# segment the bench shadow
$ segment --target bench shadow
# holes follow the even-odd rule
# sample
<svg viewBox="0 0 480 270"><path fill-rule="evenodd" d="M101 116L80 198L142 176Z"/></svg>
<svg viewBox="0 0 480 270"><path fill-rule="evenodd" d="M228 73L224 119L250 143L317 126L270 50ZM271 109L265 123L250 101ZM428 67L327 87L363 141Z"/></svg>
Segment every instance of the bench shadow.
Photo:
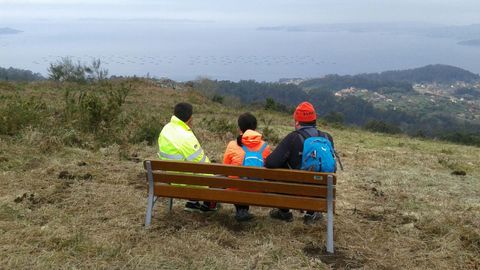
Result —
<svg viewBox="0 0 480 270"><path fill-rule="evenodd" d="M214 214L212 217L211 221L214 221L218 225L224 228L229 231L236 233L236 234L241 233L248 232L254 229L255 229L256 226L258 222L258 217L256 217L252 220L247 222L239 222L235 220L234 216L234 212L230 212L222 211Z"/></svg>
<svg viewBox="0 0 480 270"><path fill-rule="evenodd" d="M179 231L183 229L198 229L203 227L214 226L221 227L235 234L252 232L258 229L260 223L267 222L266 218L263 216L257 216L256 214L252 220L245 222L238 222L235 218L235 212L229 209L220 209L219 211L210 213L194 213L183 211L178 207L174 207L171 212L163 211L165 210L156 211L152 220L154 230Z"/></svg>

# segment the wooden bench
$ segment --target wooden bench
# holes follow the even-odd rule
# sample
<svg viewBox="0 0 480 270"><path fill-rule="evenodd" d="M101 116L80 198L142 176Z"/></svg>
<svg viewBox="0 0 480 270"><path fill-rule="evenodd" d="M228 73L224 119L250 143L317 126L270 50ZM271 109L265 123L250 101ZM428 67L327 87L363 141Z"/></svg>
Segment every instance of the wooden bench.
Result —
<svg viewBox="0 0 480 270"><path fill-rule="evenodd" d="M148 188L147 210L145 224L147 228L151 223L152 213L155 202L158 197L170 198L168 205L169 212L172 208L172 198L188 199L202 201L213 201L226 203L239 204L277 208L284 208L315 211L320 212L327 212L327 252L334 253L333 236L333 216L335 204L335 192L336 176L332 173L320 173L296 170L276 169L222 165L223 164L145 160L144 165L147 172ZM171 183L204 186L208 187L199 187L171 185ZM230 178L226 176L239 176L243 179ZM226 190L231 187L237 188L240 190ZM258 191L254 192L241 191L241 190Z"/></svg>

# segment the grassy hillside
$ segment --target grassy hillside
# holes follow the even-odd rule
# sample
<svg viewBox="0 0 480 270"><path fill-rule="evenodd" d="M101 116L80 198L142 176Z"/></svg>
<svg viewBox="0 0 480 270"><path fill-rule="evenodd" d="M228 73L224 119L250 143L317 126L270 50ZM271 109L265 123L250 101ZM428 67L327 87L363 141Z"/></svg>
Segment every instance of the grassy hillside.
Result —
<svg viewBox="0 0 480 270"><path fill-rule="evenodd" d="M172 107L176 102L187 101L194 104L194 130L207 153L213 160L220 161L227 142L234 138L236 116L249 108L238 108L215 103L185 87L164 88L150 82L136 80L86 86L43 83L0 85L0 170L0 266L7 269L93 268L240 269L309 269L313 268L418 269L479 269L480 262L480 148L369 133L357 130L322 127L333 135L345 167L339 174L335 220L336 256L324 256L325 222L308 227L303 225L300 213L296 212L294 222L286 224L269 218L267 208L252 207L256 220L240 225L233 218L233 206L226 205L217 213L207 215L184 213L181 201L175 200L174 212L166 214L166 200L158 200L151 230L143 229L146 203L146 183L141 161L155 157L156 147L143 140L154 141L152 137L169 119ZM291 130L291 116L272 112L252 111L260 120L261 128L274 143ZM453 171L466 172L465 176L452 175Z"/></svg>

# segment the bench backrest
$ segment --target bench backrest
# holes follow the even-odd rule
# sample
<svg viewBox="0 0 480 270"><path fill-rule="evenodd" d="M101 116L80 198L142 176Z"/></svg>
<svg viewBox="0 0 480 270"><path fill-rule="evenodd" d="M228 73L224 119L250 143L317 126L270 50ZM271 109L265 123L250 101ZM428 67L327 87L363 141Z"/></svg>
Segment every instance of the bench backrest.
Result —
<svg viewBox="0 0 480 270"><path fill-rule="evenodd" d="M335 174L283 169L269 169L254 167L247 167L208 163L197 163L170 161L146 160L144 165L148 172L147 176L152 178L154 195L164 197L225 202L263 206L309 210L326 212L327 208L328 187L329 181L333 202L335 197L335 190L336 178ZM183 184L189 186L169 185L171 184ZM228 188L235 188L239 190L225 190Z"/></svg>

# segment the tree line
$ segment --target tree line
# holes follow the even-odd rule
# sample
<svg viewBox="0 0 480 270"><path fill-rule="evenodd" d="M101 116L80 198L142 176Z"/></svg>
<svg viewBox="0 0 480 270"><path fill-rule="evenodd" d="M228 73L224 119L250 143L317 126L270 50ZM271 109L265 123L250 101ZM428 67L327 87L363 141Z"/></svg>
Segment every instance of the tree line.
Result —
<svg viewBox="0 0 480 270"><path fill-rule="evenodd" d="M33 81L44 80L45 78L39 73L35 73L29 70L18 69L13 67L5 68L0 67L0 80L7 81L12 81L16 82L25 81Z"/></svg>

